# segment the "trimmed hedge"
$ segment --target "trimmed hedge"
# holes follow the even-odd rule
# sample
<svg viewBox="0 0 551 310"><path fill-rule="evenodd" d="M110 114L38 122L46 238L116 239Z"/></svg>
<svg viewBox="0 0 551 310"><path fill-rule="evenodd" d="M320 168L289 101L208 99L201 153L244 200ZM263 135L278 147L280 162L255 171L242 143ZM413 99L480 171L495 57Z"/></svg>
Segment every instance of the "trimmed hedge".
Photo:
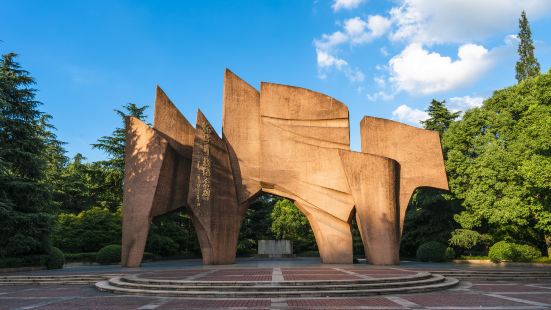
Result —
<svg viewBox="0 0 551 310"><path fill-rule="evenodd" d="M96 262L97 252L86 252L82 253L65 253L65 256L66 262L83 262L92 263Z"/></svg>
<svg viewBox="0 0 551 310"><path fill-rule="evenodd" d="M448 261L451 260L455 259L456 255L456 254L453 248L449 247L447 247L445 251L445 256Z"/></svg>
<svg viewBox="0 0 551 310"><path fill-rule="evenodd" d="M65 262L65 258L63 252L59 249L55 247L51 247L50 254L47 259L46 264L47 269L62 269Z"/></svg>
<svg viewBox="0 0 551 310"><path fill-rule="evenodd" d="M448 247L444 244L436 241L430 241L419 246L416 253L416 256L419 261L428 262L443 262L447 260L446 255L446 251Z"/></svg>
<svg viewBox="0 0 551 310"><path fill-rule="evenodd" d="M29 267L34 267L45 266L46 262L48 259L48 255L37 255L33 256L10 257L0 258L0 268L8 268Z"/></svg>
<svg viewBox="0 0 551 310"><path fill-rule="evenodd" d="M488 255L491 261L498 263L503 261L522 262L529 262L534 260L542 256L540 251L536 248L532 246L528 245L523 245L509 242L505 241L501 241L494 244L490 249Z"/></svg>
<svg viewBox="0 0 551 310"><path fill-rule="evenodd" d="M97 253L96 258L96 262L97 262L101 264L108 264L119 263L121 260L121 246L119 245L114 244L112 245L108 245L100 249Z"/></svg>

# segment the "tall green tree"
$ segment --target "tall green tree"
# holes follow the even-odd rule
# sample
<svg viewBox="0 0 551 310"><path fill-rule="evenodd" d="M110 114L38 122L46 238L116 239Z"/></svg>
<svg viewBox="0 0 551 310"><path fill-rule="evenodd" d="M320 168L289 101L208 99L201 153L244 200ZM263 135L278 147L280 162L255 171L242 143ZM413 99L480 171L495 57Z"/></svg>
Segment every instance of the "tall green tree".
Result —
<svg viewBox="0 0 551 310"><path fill-rule="evenodd" d="M540 65L536 58L534 54L535 47L531 35L531 31L530 27L525 11L522 11L519 21L519 30L518 39L520 40L518 48L518 53L520 58L516 64L515 68L516 70L516 78L518 82L520 82L528 78L532 78L540 74Z"/></svg>
<svg viewBox="0 0 551 310"><path fill-rule="evenodd" d="M495 241L503 240L536 245L542 249L546 247L551 256L551 138L551 73L547 73L527 80L517 85L496 91L493 96L485 101L483 106L466 112L462 120L453 123L443 137L443 145L448 151L446 164L451 190L457 198L462 200L464 211L455 216L455 220L465 229L472 230L491 237Z"/></svg>
<svg viewBox="0 0 551 310"><path fill-rule="evenodd" d="M22 69L15 59L17 55L13 52L2 56L0 60L0 161L2 162L0 172L0 237L0 257L4 256L25 255L45 253L49 250L48 238L50 233L52 220L51 213L50 197L47 186L43 183L47 162L44 155L48 148L49 141L45 138L44 115L38 108L40 102L36 99L35 90L31 87L35 82L28 72Z"/></svg>
<svg viewBox="0 0 551 310"><path fill-rule="evenodd" d="M97 201L102 206L114 210L122 204L122 198L124 170L125 136L126 132L125 125L125 117L132 116L142 120L145 120L145 111L149 106L138 106L132 102L124 105L122 110L115 109L116 114L121 118L121 127L117 127L110 136L103 136L99 138L97 143L92 144L93 148L103 150L107 155L109 159L97 162L91 167L92 180L96 187L91 190L98 194Z"/></svg>
<svg viewBox="0 0 551 310"><path fill-rule="evenodd" d="M449 111L445 105L445 101L439 101L433 98L426 112L429 114L429 118L421 122L421 123L425 129L439 132L440 136L446 131L452 122L456 120L459 116L460 112L453 112Z"/></svg>
<svg viewBox="0 0 551 310"><path fill-rule="evenodd" d="M282 199L277 201L273 208L271 216L272 218L272 231L275 237L279 239L285 239L292 240L296 251L297 252L309 251L316 250L316 245L314 236L312 230L306 217L294 204L292 201L286 199Z"/></svg>

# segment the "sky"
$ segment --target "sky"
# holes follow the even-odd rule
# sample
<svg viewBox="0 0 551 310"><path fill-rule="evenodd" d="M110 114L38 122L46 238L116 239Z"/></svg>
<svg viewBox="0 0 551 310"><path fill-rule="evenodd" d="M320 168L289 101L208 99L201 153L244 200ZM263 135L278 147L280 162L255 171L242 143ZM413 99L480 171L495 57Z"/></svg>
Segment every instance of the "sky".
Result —
<svg viewBox="0 0 551 310"><path fill-rule="evenodd" d="M445 100L450 110L461 111L478 106L496 90L516 84L514 65L518 58L518 19L522 10L526 10L542 72L547 72L551 66L551 0L397 0L387 1L375 0L213 1L119 1L115 0L77 1L44 1L0 0L0 53L16 52L20 63L36 80L36 88L42 111L52 115L59 139L65 142L68 157L81 152L90 162L107 158L103 151L91 149L91 144L123 124L113 111L130 102L148 106L148 121L152 122L155 87L159 84L191 123L195 123L197 108L202 111L220 134L222 115L222 88L224 69L228 68L258 89L261 81L305 87L334 97L348 106L350 113L351 149L360 150L359 123L364 115L387 118L417 126L427 115L425 111L432 99Z"/></svg>

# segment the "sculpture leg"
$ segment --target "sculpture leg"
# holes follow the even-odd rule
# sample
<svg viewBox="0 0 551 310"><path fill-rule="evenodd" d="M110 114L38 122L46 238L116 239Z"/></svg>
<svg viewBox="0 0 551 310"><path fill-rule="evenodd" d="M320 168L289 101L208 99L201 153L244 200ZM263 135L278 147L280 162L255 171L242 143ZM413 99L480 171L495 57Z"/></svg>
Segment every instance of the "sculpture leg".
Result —
<svg viewBox="0 0 551 310"><path fill-rule="evenodd" d="M296 206L305 213L314 233L317 245L319 250L322 263L337 264L349 264L353 262L352 243L352 237L349 223L341 220L303 202L295 201Z"/></svg>
<svg viewBox="0 0 551 310"><path fill-rule="evenodd" d="M121 257L121 265L124 267L139 267L141 263L150 226L150 221L149 216L144 216L140 214L125 214L123 217L123 225Z"/></svg>
<svg viewBox="0 0 551 310"><path fill-rule="evenodd" d="M367 260L372 264L380 265L399 264L399 246L400 234L398 197L399 185L399 164L391 159L374 155L347 151L342 150L340 154L356 206L356 216L358 227L361 233Z"/></svg>

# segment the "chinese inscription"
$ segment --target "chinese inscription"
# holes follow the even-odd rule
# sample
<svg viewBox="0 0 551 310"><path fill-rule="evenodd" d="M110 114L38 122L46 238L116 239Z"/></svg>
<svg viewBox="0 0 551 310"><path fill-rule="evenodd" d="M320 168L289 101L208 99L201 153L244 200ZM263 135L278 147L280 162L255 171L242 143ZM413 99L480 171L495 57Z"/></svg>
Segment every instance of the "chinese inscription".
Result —
<svg viewBox="0 0 551 310"><path fill-rule="evenodd" d="M197 207L201 207L201 200L206 201L210 201L210 189L211 191L210 182L211 171L210 150L210 140L212 129L206 123L202 129L202 144L200 148L202 155L197 162L197 167L200 172L197 176L196 189L196 195Z"/></svg>

